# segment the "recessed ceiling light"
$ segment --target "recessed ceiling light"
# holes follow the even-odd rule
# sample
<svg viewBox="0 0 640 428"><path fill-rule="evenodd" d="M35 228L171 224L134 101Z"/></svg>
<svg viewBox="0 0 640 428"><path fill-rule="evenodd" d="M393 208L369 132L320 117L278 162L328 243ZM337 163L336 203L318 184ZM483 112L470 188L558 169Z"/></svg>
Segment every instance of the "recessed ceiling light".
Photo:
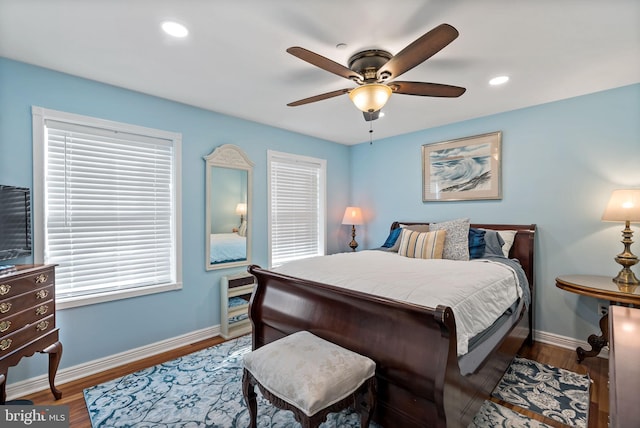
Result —
<svg viewBox="0 0 640 428"><path fill-rule="evenodd" d="M505 83L509 80L509 76L503 75L504 76L499 76L492 78L489 82L489 84L495 86L500 85Z"/></svg>
<svg viewBox="0 0 640 428"><path fill-rule="evenodd" d="M186 37L189 33L187 28L183 25L176 22L170 21L166 21L162 23L162 29L168 34L174 37L181 38Z"/></svg>

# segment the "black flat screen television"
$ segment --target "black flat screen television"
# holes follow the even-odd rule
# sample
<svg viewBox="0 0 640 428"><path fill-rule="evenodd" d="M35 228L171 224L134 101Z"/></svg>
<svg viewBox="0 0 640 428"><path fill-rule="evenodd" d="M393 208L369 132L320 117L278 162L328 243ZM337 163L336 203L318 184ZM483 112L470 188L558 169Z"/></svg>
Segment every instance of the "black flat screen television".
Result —
<svg viewBox="0 0 640 428"><path fill-rule="evenodd" d="M31 255L32 251L31 232L31 208L30 189L28 188L0 185L0 260L7 260Z"/></svg>

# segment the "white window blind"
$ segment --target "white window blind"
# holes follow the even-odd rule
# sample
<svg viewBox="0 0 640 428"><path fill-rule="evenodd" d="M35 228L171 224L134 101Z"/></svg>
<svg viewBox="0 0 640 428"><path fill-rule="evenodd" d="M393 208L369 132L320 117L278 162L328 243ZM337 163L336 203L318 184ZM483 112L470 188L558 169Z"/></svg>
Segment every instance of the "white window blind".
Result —
<svg viewBox="0 0 640 428"><path fill-rule="evenodd" d="M137 289L162 286L176 287L179 280L177 225L176 164L178 147L173 139L96 127L58 120L44 119L44 181L43 185L44 223L43 262L56 264L56 297L60 300L91 295L110 294Z"/></svg>
<svg viewBox="0 0 640 428"><path fill-rule="evenodd" d="M270 232L269 236L270 246L270 266L277 266L288 261L325 254L325 186L326 164L325 160L269 151L269 176Z"/></svg>

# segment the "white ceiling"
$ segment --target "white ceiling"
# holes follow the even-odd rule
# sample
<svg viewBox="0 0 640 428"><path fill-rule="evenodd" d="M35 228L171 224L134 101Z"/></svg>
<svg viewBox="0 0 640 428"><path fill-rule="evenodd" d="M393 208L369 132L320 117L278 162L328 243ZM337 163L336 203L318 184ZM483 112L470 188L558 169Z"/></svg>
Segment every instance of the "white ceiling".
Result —
<svg viewBox="0 0 640 428"><path fill-rule="evenodd" d="M394 94L383 110L387 116L372 122L376 140L422 129L640 82L640 0L485 0L479 1L409 0L0 0L0 56L76 75L265 124L345 144L369 141L369 124L345 95L298 107L286 107L288 102L355 85L347 80L313 66L285 52L287 47L300 46L345 65L352 54L367 48L381 48L395 54L423 34L443 22L458 28L460 36L432 58L401 76L401 80L434 82L466 87L468 91L458 99L432 98ZM171 19L186 24L191 34L185 39L172 39L160 30L161 21ZM512 80L500 87L490 87L487 82L493 75L509 74ZM347 43L346 49L336 49L337 43Z"/></svg>

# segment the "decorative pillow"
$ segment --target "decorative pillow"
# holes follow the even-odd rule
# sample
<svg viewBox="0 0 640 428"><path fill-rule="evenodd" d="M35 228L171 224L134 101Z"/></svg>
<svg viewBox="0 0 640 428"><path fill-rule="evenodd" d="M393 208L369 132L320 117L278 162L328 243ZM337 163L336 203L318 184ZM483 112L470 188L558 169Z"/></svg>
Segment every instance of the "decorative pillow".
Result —
<svg viewBox="0 0 640 428"><path fill-rule="evenodd" d="M486 231L481 229L471 228L470 227L468 237L469 251L469 255L470 259L480 258L484 255L486 244L484 236L485 236Z"/></svg>
<svg viewBox="0 0 640 428"><path fill-rule="evenodd" d="M400 240L400 244L398 252L399 255L411 258L434 259L441 259L443 252L446 235L446 231L442 230L427 232L420 232L407 229L403 229Z"/></svg>
<svg viewBox="0 0 640 428"><path fill-rule="evenodd" d="M404 229L421 232L428 232L429 230L429 225L427 224L420 224L412 225L400 224L398 228L394 230L398 230L402 231ZM398 238L395 242L395 243L392 247L391 246L389 251L393 251L397 252L399 248L400 244L400 240Z"/></svg>
<svg viewBox="0 0 640 428"><path fill-rule="evenodd" d="M469 260L469 244L468 240L469 228L469 218L464 218L443 222L430 224L430 230L446 230L446 235L443 254L442 258L453 260Z"/></svg>

